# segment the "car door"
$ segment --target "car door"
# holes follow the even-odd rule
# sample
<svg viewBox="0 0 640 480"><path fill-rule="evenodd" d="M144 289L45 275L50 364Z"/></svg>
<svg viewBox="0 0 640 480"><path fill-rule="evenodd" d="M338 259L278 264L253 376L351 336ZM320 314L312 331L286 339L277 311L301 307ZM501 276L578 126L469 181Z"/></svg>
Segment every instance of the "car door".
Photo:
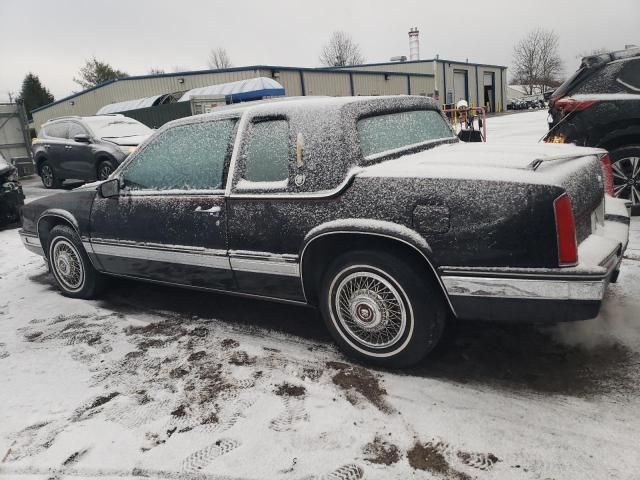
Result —
<svg viewBox="0 0 640 480"><path fill-rule="evenodd" d="M43 142L46 153L46 158L54 170L56 175L60 178L71 178L67 176L69 172L66 169L67 147L68 126L68 122L64 121L57 121L47 125L45 129L47 138Z"/></svg>
<svg viewBox="0 0 640 480"><path fill-rule="evenodd" d="M67 161L66 160L67 169L73 173L73 178L85 180L96 180L96 168L94 156L91 143L87 142L78 142L74 140L75 136L79 134L89 135L89 133L79 122L71 121L69 125L68 135L69 139L67 145L65 146Z"/></svg>
<svg viewBox="0 0 640 480"><path fill-rule="evenodd" d="M300 199L287 195L291 182L295 181L292 176L295 154L294 137L287 118L283 117L257 118L250 121L244 133L239 157L237 161L228 201L229 237L229 249L230 261L240 291L256 295L299 301L304 299L301 288L297 250L302 238L296 238L300 231L297 227L306 223L305 218L292 214L291 206L303 203ZM275 195L282 195L275 201Z"/></svg>
<svg viewBox="0 0 640 480"><path fill-rule="evenodd" d="M136 152L123 168L119 177L122 185L120 195L114 198L96 198L91 213L91 230L90 251L105 270L110 273L176 284L219 289L232 289L235 285L227 253L226 226L226 214L224 190L237 119L227 118L213 121L174 126L161 132L143 150Z"/></svg>

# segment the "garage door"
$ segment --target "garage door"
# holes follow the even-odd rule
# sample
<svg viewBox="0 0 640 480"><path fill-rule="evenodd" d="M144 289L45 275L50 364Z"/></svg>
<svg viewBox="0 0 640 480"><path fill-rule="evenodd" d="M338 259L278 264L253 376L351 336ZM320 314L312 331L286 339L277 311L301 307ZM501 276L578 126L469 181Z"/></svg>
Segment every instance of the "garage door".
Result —
<svg viewBox="0 0 640 480"><path fill-rule="evenodd" d="M467 70L454 70L454 103L464 99L468 101L468 97L467 92L468 92L467 75Z"/></svg>

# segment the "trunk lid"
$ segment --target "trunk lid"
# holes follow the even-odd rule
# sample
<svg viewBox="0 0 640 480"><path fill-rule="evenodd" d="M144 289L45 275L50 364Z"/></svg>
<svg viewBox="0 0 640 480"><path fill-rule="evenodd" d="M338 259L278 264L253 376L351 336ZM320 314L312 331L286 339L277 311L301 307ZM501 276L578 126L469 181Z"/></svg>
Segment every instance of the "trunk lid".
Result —
<svg viewBox="0 0 640 480"><path fill-rule="evenodd" d="M600 149L580 147L564 144L532 144L522 145L506 144L460 143L445 145L366 167L359 175L364 176L416 177L431 178L455 178L484 181L489 180L520 183L543 184L563 188L570 197L576 224L578 243L592 232L591 215L602 202L604 194L603 174L599 156L607 152Z"/></svg>

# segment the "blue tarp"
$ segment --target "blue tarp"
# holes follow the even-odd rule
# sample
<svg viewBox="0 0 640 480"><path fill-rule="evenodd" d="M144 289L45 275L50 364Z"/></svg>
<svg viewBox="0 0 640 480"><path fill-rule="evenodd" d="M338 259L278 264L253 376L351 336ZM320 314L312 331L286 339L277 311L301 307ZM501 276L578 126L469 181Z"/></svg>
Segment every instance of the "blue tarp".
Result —
<svg viewBox="0 0 640 480"><path fill-rule="evenodd" d="M224 95L230 103L260 99L260 98L267 97L281 96L285 95L285 89L281 84L270 78L262 77L255 78L228 83L196 88L186 92L178 101L189 101L192 97Z"/></svg>

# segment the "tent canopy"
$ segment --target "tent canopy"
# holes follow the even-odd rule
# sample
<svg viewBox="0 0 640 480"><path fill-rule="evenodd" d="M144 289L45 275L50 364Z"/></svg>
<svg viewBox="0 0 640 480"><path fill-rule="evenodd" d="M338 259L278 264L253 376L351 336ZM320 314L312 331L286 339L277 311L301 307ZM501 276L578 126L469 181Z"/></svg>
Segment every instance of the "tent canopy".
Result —
<svg viewBox="0 0 640 480"><path fill-rule="evenodd" d="M125 111L154 106L157 100L166 95L164 94L143 98L131 100L109 104L99 109L96 113L96 115L100 115L123 112Z"/></svg>
<svg viewBox="0 0 640 480"><path fill-rule="evenodd" d="M250 79L227 83L197 88L188 91L178 100L179 102L188 101L195 96L204 96L225 95L231 103L259 99L266 96L281 96L285 95L285 89L281 84L271 78L263 77L258 77Z"/></svg>

